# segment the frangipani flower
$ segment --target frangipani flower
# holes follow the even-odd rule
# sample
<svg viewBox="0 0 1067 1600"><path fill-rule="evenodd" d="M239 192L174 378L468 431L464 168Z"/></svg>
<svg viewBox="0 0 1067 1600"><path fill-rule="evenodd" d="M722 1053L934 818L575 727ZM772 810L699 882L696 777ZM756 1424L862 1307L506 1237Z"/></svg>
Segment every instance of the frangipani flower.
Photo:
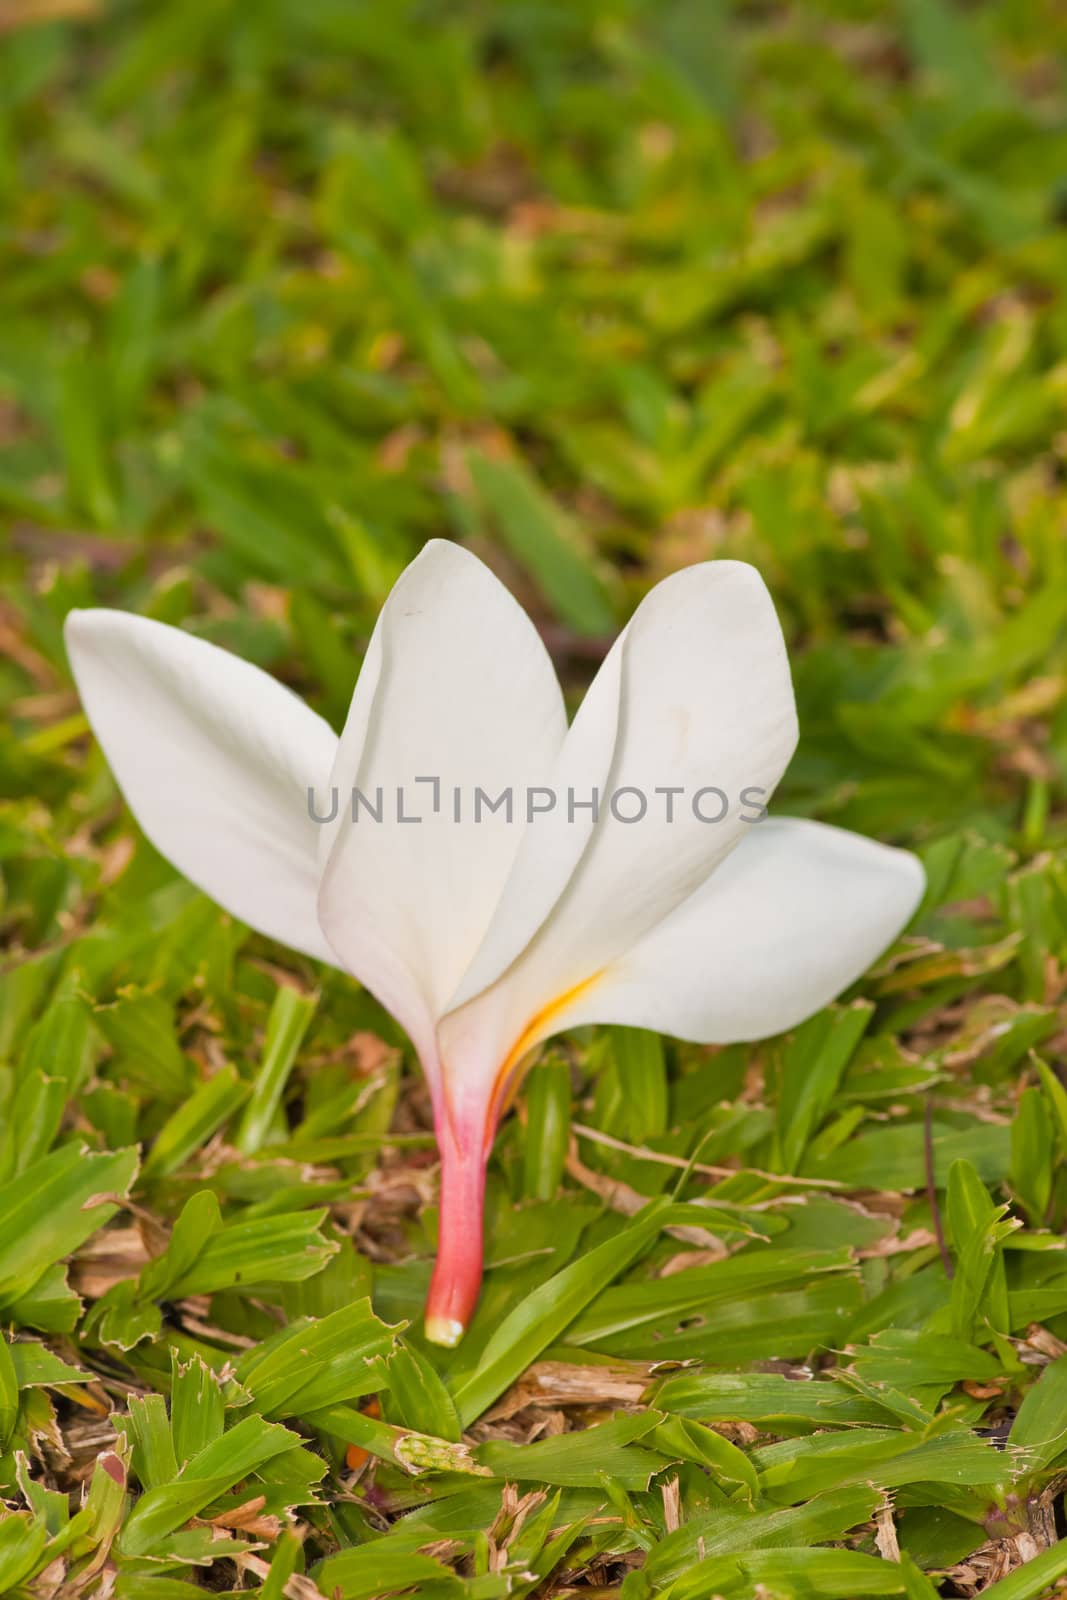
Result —
<svg viewBox="0 0 1067 1600"><path fill-rule="evenodd" d="M484 565L457 544L432 541L400 577L381 611L341 736L266 673L186 632L109 609L73 612L66 623L69 655L87 713L131 808L150 840L193 882L254 929L355 975L409 1033L431 1089L441 1161L440 1246L426 1307L426 1336L445 1345L460 1339L480 1292L484 1171L495 1131L534 1049L552 1033L588 1022L640 1025L708 1044L750 1040L786 1030L828 1002L863 972L912 916L924 883L915 857L829 826L788 818L753 821L790 760L798 734L787 657L773 604L755 568L727 559L687 568L654 587L614 644L569 729L559 683L541 640L524 612Z"/></svg>

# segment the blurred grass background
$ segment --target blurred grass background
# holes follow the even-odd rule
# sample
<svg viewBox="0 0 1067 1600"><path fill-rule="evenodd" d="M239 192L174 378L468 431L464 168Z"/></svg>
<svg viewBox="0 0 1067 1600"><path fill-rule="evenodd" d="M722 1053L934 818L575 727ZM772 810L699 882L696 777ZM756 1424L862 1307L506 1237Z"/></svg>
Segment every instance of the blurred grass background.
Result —
<svg viewBox="0 0 1067 1600"><path fill-rule="evenodd" d="M115 602L189 624L299 682L335 722L341 715L377 605L397 573L431 534L468 538L518 589L577 678L649 583L685 562L726 554L757 562L777 598L797 660L805 741L790 780L790 804L895 837L974 819L1010 831L1027 789L1050 781L1045 752L1005 735L1005 724L1047 716L1062 737L1059 639L1067 604L1063 498L1067 137L1063 118L1062 9L1032 0L963 7L939 0L789 6L617 3L385 6L337 0L117 5L77 26L33 26L34 0L9 15L2 68L3 500L11 530L6 575L31 574L24 624L32 645L62 678L56 621L72 603Z"/></svg>
<svg viewBox="0 0 1067 1600"><path fill-rule="evenodd" d="M0 982L1 1193L55 1219L43 1237L0 1215L0 1314L21 1336L0 1376L0 1476L15 1512L0 1522L0 1588L44 1600L55 1561L86 1591L110 1581L122 1600L181 1600L202 1585L304 1598L296 1572L323 1558L322 1593L651 1595L895 1593L1037 1595L1058 1573L1055 1430L1067 1427L1067 1277L1055 1257L1067 1211L1064 782L1067 751L1067 13L1053 0L733 0L483 0L387 5L345 0L0 0L0 643L3 917L10 958ZM575 697L643 591L677 566L722 555L756 562L774 594L792 650L803 738L779 805L925 849L932 886L916 940L862 989L879 1006L831 1010L791 1042L718 1058L615 1032L567 1045L529 1080L526 1156L510 1123L493 1166L490 1271L481 1325L440 1374L419 1341L343 1322L360 1293L386 1318L417 1317L434 1228L425 1107L398 1034L367 998L233 928L137 840L73 695L59 630L71 605L114 604L187 627L261 663L340 725L380 601L426 538L468 542L528 605ZM471 1389L493 1328L569 1262L626 1237L618 1207L660 1193L677 1171L632 1152L741 1167L709 1196L793 1224L771 1247L718 1223L740 1260L770 1250L751 1295L702 1259L676 1299L678 1238L666 1235L615 1290L589 1277L586 1307L560 1345L536 1306L508 1337L500 1384ZM202 1411L231 1429L293 1413L328 1477L327 1510L308 1508L315 1463L183 1501L154 1523ZM263 1399L246 1355L241 1400L225 1362L299 1315L328 1319L390 1371L287 1413ZM841 1423L881 1435L834 1473L825 1463L825 1399L797 1418L776 1388L723 1389L718 1374L753 1362L810 1377L847 1340L859 1347ZM454 1439L538 1355L558 1373L551 1423L531 1404L471 1435L486 1480L472 1488ZM895 1478L871 1464L888 1439L927 1430L964 1453ZM947 1194L951 1287L933 1234L920 1111L933 1089L937 1188ZM635 1403L663 1356L700 1362L705 1386L657 1393L666 1424ZM149 1506L124 1549L105 1445ZM439 1441L428 1480L404 1476L399 1427ZM94 1515L61 1551L62 1500L86 1481ZM183 1276L171 1224L216 1250ZM806 1490L791 1500L780 1453L800 1438ZM567 1143L572 1092L574 1121L629 1148ZM804 1209L788 1174L840 1186ZM895 1488L898 1528L855 1488ZM1040 1406L1018 1409L1036 1369L1052 1363ZM1005 1199L1031 1244L1006 1253ZM133 1422L129 1450L107 1421L112 1406ZM917 1563L887 1569L896 1534ZM992 1449L1010 1431L1025 1460Z"/></svg>

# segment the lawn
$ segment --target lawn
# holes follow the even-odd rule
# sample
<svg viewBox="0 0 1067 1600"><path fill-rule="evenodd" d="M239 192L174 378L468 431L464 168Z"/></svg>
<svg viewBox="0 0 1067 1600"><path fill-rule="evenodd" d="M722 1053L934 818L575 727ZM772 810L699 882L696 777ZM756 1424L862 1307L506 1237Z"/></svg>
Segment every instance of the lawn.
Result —
<svg viewBox="0 0 1067 1600"><path fill-rule="evenodd" d="M1067 13L1052 0L423 0L0 0L0 697L0 917L0 1592L26 1600L193 1600L205 1591L293 1599L812 1600L970 1596L1039 1600L1067 1569L1067 972ZM548 1045L498 1135L489 1167L486 1285L471 1329L455 1351L427 1344L420 1319L436 1242L437 1168L428 1097L406 1036L357 983L248 931L180 877L136 829L80 707L61 640L72 607L114 606L185 628L266 668L340 728L377 612L403 567L435 536L461 541L490 564L536 621L574 705L640 598L667 573L718 556L755 563L773 595L791 652L802 738L774 805L919 851L928 891L911 929L843 999L783 1037L714 1049L621 1027L578 1030Z"/></svg>

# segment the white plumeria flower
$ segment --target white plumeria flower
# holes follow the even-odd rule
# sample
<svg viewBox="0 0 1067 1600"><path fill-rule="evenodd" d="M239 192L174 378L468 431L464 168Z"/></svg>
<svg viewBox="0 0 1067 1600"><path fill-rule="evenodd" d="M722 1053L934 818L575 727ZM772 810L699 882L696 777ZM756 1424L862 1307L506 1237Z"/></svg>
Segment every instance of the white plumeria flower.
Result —
<svg viewBox="0 0 1067 1600"><path fill-rule="evenodd" d="M440 1246L426 1308L426 1337L449 1346L461 1338L480 1292L485 1166L497 1124L535 1047L556 1031L591 1022L639 1025L707 1044L757 1039L791 1028L851 984L909 921L923 891L923 870L912 855L806 819L753 820L740 795L770 796L794 750L798 730L787 658L773 604L757 571L724 559L681 570L652 589L614 645L569 729L559 682L527 614L481 562L455 543L432 541L398 579L378 619L340 740L325 721L264 672L189 633L110 609L72 612L65 627L70 658L85 708L130 807L153 844L199 887L252 928L356 976L409 1032L431 1089L441 1161ZM514 810L473 810L475 787L494 800L510 789Z"/></svg>

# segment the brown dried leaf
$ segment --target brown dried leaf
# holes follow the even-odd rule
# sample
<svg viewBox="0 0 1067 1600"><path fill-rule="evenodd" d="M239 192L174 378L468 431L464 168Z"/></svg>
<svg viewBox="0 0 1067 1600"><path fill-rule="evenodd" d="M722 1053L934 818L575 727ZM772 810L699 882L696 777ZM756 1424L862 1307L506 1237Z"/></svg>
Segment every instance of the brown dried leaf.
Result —
<svg viewBox="0 0 1067 1600"><path fill-rule="evenodd" d="M653 1363L631 1363L625 1366L539 1362L530 1367L485 1416L484 1421L490 1422L506 1420L529 1406L544 1409L562 1406L596 1406L615 1407L639 1404L652 1374Z"/></svg>
<svg viewBox="0 0 1067 1600"><path fill-rule="evenodd" d="M880 1555L886 1560L900 1562L900 1551L891 1503L887 1501L875 1514L875 1543Z"/></svg>
<svg viewBox="0 0 1067 1600"><path fill-rule="evenodd" d="M681 1525L681 1502L679 1480L676 1474L661 1485L661 1494L663 1506L665 1531L669 1534L675 1532Z"/></svg>

